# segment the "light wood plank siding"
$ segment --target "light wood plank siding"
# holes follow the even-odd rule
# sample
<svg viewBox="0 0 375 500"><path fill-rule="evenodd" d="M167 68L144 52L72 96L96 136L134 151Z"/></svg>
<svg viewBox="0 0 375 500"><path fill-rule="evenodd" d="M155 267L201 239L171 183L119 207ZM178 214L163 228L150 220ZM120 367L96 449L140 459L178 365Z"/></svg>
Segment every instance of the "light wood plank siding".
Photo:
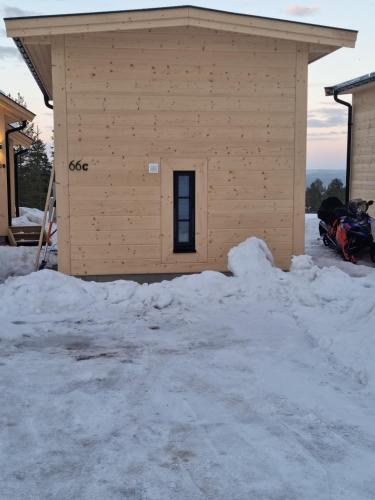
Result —
<svg viewBox="0 0 375 500"><path fill-rule="evenodd" d="M295 128L295 146L294 181L294 190L293 197L294 201L293 228L293 255L299 255L304 253L305 243L305 194L306 172L306 151L307 121L307 107L308 59L308 46L299 45L296 55L296 85Z"/></svg>
<svg viewBox="0 0 375 500"><path fill-rule="evenodd" d="M52 51L55 74L60 73L53 100L59 107L60 134L56 138L56 148L63 200L63 236L69 230L71 248L62 254L63 271L67 271L68 253L71 252L71 274L98 274L152 272L186 272L207 269L226 270L228 248L253 235L264 238L271 247L279 266L288 269L292 252L303 252L303 225L306 122L307 48L290 40L281 40L195 28L184 27L127 32L66 35L64 44L66 66L65 75L57 63L63 58L61 41ZM207 168L207 217L206 252L200 252L198 258L177 262L162 259L163 237L167 237L162 224L162 186L163 166L184 161L184 169L198 157ZM80 160L90 165L87 172L67 172L70 160ZM66 78L66 126L69 155L64 148L64 74ZM148 174L148 162L161 164L162 173Z"/></svg>
<svg viewBox="0 0 375 500"><path fill-rule="evenodd" d="M350 194L351 198L362 198L366 200L370 199L375 200L375 84L366 88L358 89L353 95L353 141L352 164ZM369 210L370 215L375 216L375 208L373 205Z"/></svg>
<svg viewBox="0 0 375 500"><path fill-rule="evenodd" d="M54 159L55 165L56 191L58 202L57 218L58 230L58 242L59 246L58 257L58 265L59 271L69 274L71 273L71 252L70 219L68 162L69 155L68 150L69 143L67 135L67 114L66 73L66 61L65 36L61 35L53 38L51 50L52 60L53 91L54 101L54 121L55 155Z"/></svg>
<svg viewBox="0 0 375 500"><path fill-rule="evenodd" d="M4 113L3 114L0 109L0 142L1 146L0 153L0 237L7 236L8 232L8 208L7 185L6 155L6 146L5 133L7 129L7 125Z"/></svg>
<svg viewBox="0 0 375 500"><path fill-rule="evenodd" d="M9 161L10 183L11 205L11 216L14 217L16 216L16 207L15 180L15 174L14 151L14 147L15 145L11 135L9 138L8 144L9 150Z"/></svg>

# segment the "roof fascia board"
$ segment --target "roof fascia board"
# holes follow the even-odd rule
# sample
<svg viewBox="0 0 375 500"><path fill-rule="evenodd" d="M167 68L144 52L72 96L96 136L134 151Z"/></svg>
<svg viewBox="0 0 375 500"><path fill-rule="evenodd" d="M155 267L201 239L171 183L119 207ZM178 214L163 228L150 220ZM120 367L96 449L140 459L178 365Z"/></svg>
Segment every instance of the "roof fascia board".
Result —
<svg viewBox="0 0 375 500"><path fill-rule="evenodd" d="M0 105L4 110L6 114L16 121L24 121L22 120L31 121L35 118L35 114L28 110L28 109L17 103L10 98L0 93Z"/></svg>
<svg viewBox="0 0 375 500"><path fill-rule="evenodd" d="M109 14L130 13L145 12L162 11L182 9L191 9L222 14L229 14L242 17L262 19L272 21L282 21L287 23L303 25L313 27L327 28L329 26L317 24L298 21L298 22L290 20L282 20L278 18L259 16L249 14L210 8L206 7L189 5L179 5L177 6L173 6L155 7L139 9L132 9L108 11L98 11L74 13L45 15L43 16L38 15L26 16L8 17L4 18L5 21L12 20L50 18L71 17L88 16L96 16L99 14ZM357 34L356 30L330 26L329 28L345 31L351 31Z"/></svg>
<svg viewBox="0 0 375 500"><path fill-rule="evenodd" d="M43 16L29 19L27 18L11 19L5 20L7 31L7 35L11 37L26 37L31 36L87 33L101 31L112 31L129 30L156 27L168 27L184 20L188 17L188 8L180 9L162 9L139 11L124 11L116 13L111 13L83 14L75 16L64 15L53 17Z"/></svg>
<svg viewBox="0 0 375 500"><path fill-rule="evenodd" d="M375 83L375 72L369 74L335 85L336 86L325 87L325 92L326 96L331 96L335 94L351 94L361 89L370 84Z"/></svg>
<svg viewBox="0 0 375 500"><path fill-rule="evenodd" d="M292 40L320 45L355 47L357 32L353 31L294 22L224 12L192 7L176 8L110 13L85 14L73 16L65 15L53 17L14 18L6 20L7 34L11 37L48 36L52 35L96 32L103 31L123 31L139 29L182 26L187 25L254 35Z"/></svg>
<svg viewBox="0 0 375 500"><path fill-rule="evenodd" d="M275 38L285 39L321 45L329 45L341 47L354 47L358 33L338 28L333 28L288 21L251 16L243 16L233 13L228 13L224 16L219 12L212 11L207 12L203 9L189 8L189 24L196 27L210 27L214 29ZM204 21L211 24L204 25Z"/></svg>
<svg viewBox="0 0 375 500"><path fill-rule="evenodd" d="M13 134L12 133L12 137L13 143L19 145L23 147L30 147L33 143L34 142L32 138L21 132L17 132Z"/></svg>

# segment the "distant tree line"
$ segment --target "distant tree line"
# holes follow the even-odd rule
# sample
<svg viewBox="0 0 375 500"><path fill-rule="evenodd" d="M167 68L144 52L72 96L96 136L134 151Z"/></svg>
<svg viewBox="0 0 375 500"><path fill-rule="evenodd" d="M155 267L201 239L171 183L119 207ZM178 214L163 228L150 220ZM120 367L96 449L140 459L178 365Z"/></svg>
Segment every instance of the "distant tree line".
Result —
<svg viewBox="0 0 375 500"><path fill-rule="evenodd" d="M33 143L29 150L18 156L18 183L19 205L27 207L44 209L52 165L52 161L47 154L47 149L46 145L41 138L39 129L31 122L23 132L33 139ZM9 96L22 106L27 107L25 100L19 93L16 98ZM22 149L18 147L18 152Z"/></svg>
<svg viewBox="0 0 375 500"><path fill-rule="evenodd" d="M344 204L345 198L345 187L343 183L339 178L335 178L325 187L321 179L318 178L314 181L311 184L306 190L306 213L316 213L318 210L323 200L329 197L338 197Z"/></svg>

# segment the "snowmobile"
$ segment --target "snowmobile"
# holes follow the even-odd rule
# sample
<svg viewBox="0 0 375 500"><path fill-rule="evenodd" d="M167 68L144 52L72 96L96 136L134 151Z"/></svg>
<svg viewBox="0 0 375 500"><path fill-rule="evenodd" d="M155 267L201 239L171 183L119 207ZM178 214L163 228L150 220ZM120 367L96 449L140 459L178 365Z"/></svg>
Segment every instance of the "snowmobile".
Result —
<svg viewBox="0 0 375 500"><path fill-rule="evenodd" d="M368 249L371 259L375 264L375 219L368 214L368 208L374 203L373 200L367 201L360 199L354 199L350 201L347 207L336 197L330 197L323 201L318 211L319 225L319 232L325 246L329 247L339 252L343 256L344 260L356 263L356 254L361 251Z"/></svg>

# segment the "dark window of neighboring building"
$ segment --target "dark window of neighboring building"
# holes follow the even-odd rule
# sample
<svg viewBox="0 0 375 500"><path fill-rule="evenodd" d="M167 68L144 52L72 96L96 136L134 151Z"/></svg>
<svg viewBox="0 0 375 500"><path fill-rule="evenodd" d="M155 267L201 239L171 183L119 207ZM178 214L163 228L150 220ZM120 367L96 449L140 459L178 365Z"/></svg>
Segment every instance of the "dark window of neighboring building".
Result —
<svg viewBox="0 0 375 500"><path fill-rule="evenodd" d="M174 171L173 175L174 187L174 252L195 252L195 171Z"/></svg>

